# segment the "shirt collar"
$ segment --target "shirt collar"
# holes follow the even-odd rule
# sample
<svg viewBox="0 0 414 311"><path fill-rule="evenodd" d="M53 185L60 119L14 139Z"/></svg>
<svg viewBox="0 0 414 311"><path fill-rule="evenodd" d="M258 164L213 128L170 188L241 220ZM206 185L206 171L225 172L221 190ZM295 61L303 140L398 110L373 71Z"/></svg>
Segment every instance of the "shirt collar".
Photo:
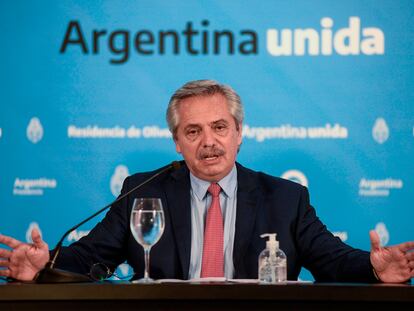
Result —
<svg viewBox="0 0 414 311"><path fill-rule="evenodd" d="M225 177L221 179L218 183L222 189L222 190L227 197L231 198L234 196L237 183L237 170L235 164L231 171ZM191 187L194 193L200 201L204 199L211 182L203 180L195 176L190 172Z"/></svg>

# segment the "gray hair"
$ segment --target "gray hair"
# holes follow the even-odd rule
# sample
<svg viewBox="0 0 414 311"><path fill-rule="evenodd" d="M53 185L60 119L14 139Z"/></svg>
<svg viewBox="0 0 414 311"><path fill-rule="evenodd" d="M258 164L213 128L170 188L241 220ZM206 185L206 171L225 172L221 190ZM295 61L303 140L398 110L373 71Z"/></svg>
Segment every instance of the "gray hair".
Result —
<svg viewBox="0 0 414 311"><path fill-rule="evenodd" d="M226 99L227 105L230 113L233 117L235 121L237 130L240 124L243 122L244 114L242 103L239 96L230 86L218 83L217 81L211 80L197 80L188 82L185 84L174 93L171 98L168 107L166 117L170 132L172 133L174 138L176 137L176 133L179 123L178 108L182 100L190 97L203 96L211 96L215 94L222 94Z"/></svg>

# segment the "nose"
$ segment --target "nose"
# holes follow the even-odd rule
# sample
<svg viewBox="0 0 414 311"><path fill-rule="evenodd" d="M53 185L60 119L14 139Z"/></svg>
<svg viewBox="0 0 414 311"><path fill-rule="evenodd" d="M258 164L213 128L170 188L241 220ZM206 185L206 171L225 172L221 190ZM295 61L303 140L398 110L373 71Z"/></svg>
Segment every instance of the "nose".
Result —
<svg viewBox="0 0 414 311"><path fill-rule="evenodd" d="M210 147L214 145L215 145L215 138L214 133L211 128L208 127L203 131L202 142L203 147Z"/></svg>

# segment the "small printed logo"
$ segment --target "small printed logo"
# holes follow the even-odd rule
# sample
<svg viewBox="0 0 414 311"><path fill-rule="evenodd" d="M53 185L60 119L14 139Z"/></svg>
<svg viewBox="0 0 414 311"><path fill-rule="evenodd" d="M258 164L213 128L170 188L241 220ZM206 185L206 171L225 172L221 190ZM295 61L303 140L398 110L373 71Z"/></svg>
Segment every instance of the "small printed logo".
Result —
<svg viewBox="0 0 414 311"><path fill-rule="evenodd" d="M377 223L374 230L376 231L379 236L380 240L381 246L385 246L388 244L389 240L389 233L387 229L385 224L382 222L378 222L380 223Z"/></svg>
<svg viewBox="0 0 414 311"><path fill-rule="evenodd" d="M390 195L391 189L403 189L403 181L400 179L387 178L385 179L370 179L362 178L359 183L359 195L361 196L382 197L386 197Z"/></svg>
<svg viewBox="0 0 414 311"><path fill-rule="evenodd" d="M68 235L67 240L69 242L75 242L79 240L83 237L89 234L90 230L74 230Z"/></svg>
<svg viewBox="0 0 414 311"><path fill-rule="evenodd" d="M380 144L382 144L388 140L389 136L389 129L385 120L386 119L381 118L377 118L373 127L372 131L372 135L375 141L376 141Z"/></svg>
<svg viewBox="0 0 414 311"><path fill-rule="evenodd" d="M42 138L44 133L42 125L40 121L37 117L33 117L30 121L27 128L27 138L34 144L38 143Z"/></svg>
<svg viewBox="0 0 414 311"><path fill-rule="evenodd" d="M303 186L308 187L308 181L306 177L301 171L297 170L288 170L281 175L281 178L289 180L300 184Z"/></svg>
<svg viewBox="0 0 414 311"><path fill-rule="evenodd" d="M342 243L343 242L347 241L348 237L348 233L345 231L339 231L335 232L332 232L333 235L341 239Z"/></svg>
<svg viewBox="0 0 414 311"><path fill-rule="evenodd" d="M14 184L13 191L13 195L20 196L42 196L45 189L54 189L57 187L57 183L56 179L43 178L33 179L24 179L16 178Z"/></svg>
<svg viewBox="0 0 414 311"><path fill-rule="evenodd" d="M31 222L29 225L28 229L26 231L26 236L25 236L27 244L28 243L33 243L32 237L31 236L32 230L37 229L40 233L41 237L42 235L42 233L40 228L37 222Z"/></svg>
<svg viewBox="0 0 414 311"><path fill-rule="evenodd" d="M114 196L118 196L120 194L122 187L125 178L129 176L129 172L127 167L124 165L118 165L115 169L115 171L111 178L110 183L110 187L111 191Z"/></svg>

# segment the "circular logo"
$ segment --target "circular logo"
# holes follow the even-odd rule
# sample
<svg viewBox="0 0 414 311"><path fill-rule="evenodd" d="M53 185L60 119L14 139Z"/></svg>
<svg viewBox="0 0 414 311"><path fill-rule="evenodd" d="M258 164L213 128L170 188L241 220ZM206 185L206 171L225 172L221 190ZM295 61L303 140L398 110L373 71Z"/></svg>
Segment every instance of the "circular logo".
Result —
<svg viewBox="0 0 414 311"><path fill-rule="evenodd" d="M124 165L118 165L115 169L115 171L111 178L110 183L110 187L111 191L114 196L118 196L120 194L122 187L125 178L129 176L128 168Z"/></svg>
<svg viewBox="0 0 414 311"><path fill-rule="evenodd" d="M303 186L308 187L308 180L304 174L301 171L292 169L294 170L289 170L285 172L281 175L281 178L289 180L300 184Z"/></svg>

